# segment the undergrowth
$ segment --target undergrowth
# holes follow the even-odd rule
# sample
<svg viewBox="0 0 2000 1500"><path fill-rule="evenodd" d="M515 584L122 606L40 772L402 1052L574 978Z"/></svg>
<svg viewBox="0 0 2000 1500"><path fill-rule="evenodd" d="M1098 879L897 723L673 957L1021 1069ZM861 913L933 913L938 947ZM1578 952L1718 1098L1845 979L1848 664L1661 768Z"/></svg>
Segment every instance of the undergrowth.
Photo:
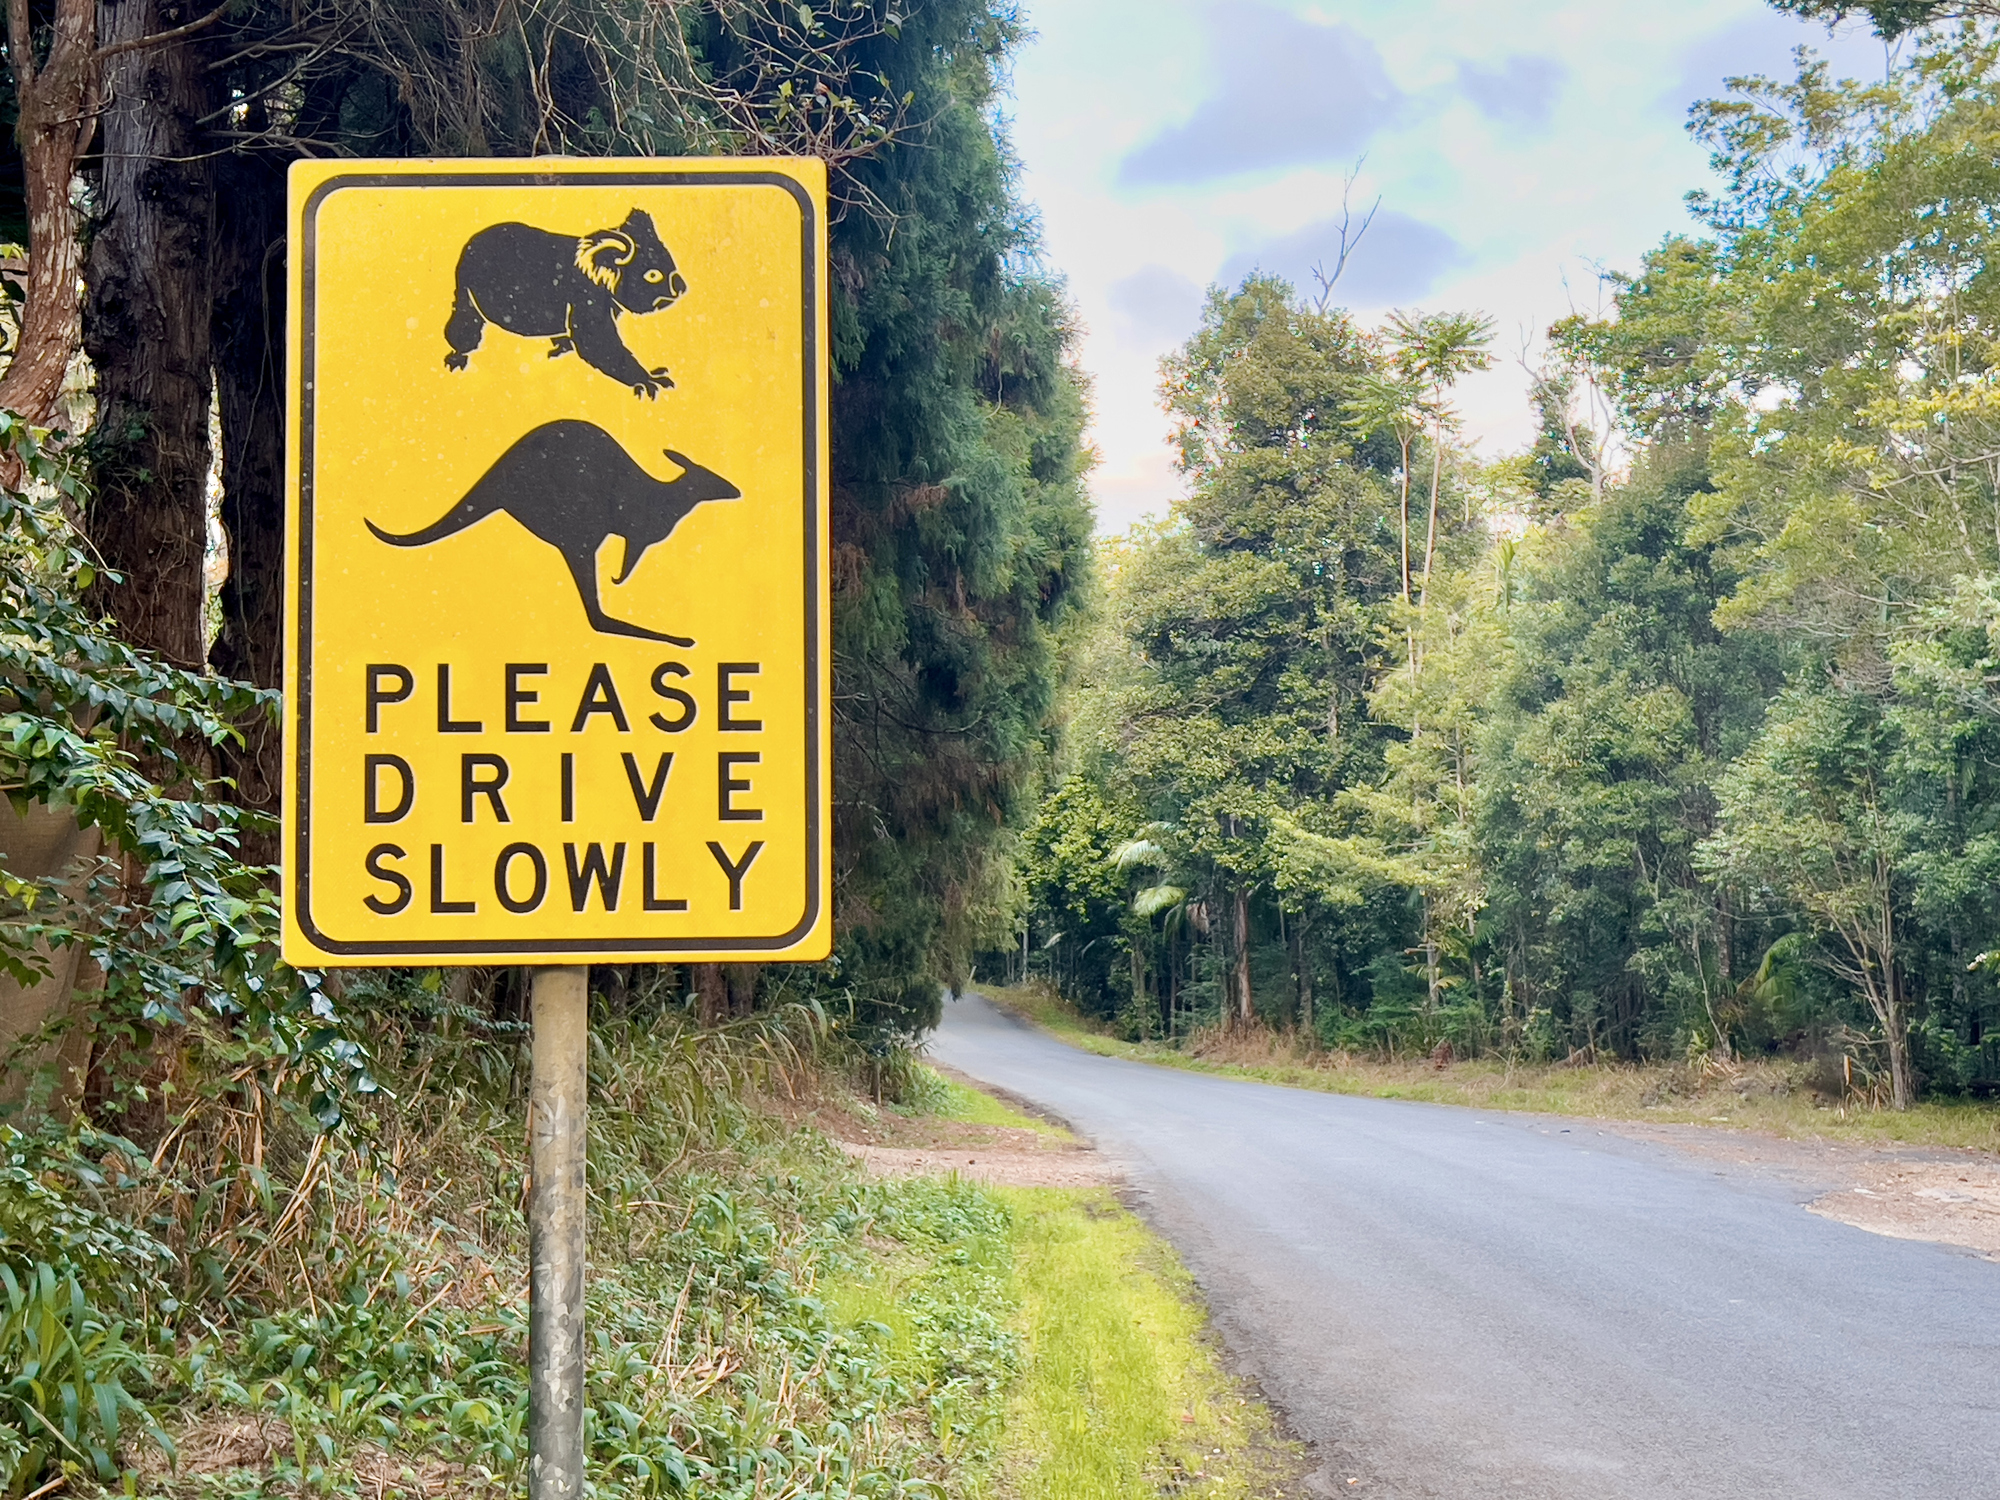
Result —
<svg viewBox="0 0 2000 1500"><path fill-rule="evenodd" d="M217 1067L228 1037L190 1024L153 1092L152 1145L65 1126L4 1133L12 1165L0 1170L2 1274L0 1463L12 1462L11 1495L66 1475L71 1486L167 1496L502 1493L522 1486L526 1426L525 1029L449 1002L437 975L383 973L350 985L342 1006L365 1017L378 1092L352 1103L342 1131L324 1132L304 1096L264 1066ZM792 1130L759 1099L809 1093L855 1061L825 1017L801 1006L700 1033L673 994L595 1017L591 1063L588 1438L596 1496L886 1497L967 1494L995 1441L997 1401L1014 1362L1005 1277L990 1261L1006 1215L989 1194L945 1183L867 1184L833 1143ZM924 1337L890 1338L883 1318L849 1310L883 1251L900 1264L895 1316Z"/></svg>

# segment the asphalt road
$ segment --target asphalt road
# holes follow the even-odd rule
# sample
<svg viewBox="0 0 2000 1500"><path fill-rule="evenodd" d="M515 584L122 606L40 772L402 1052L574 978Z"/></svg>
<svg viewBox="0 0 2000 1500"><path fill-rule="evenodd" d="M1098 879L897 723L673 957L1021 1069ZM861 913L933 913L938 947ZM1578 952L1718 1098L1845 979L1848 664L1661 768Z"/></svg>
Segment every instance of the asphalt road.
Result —
<svg viewBox="0 0 2000 1500"><path fill-rule="evenodd" d="M1676 1150L1600 1133L1586 1122L1319 1094L1098 1058L1021 1025L976 996L949 1003L931 1055L1058 1114L1125 1169L1143 1212L1173 1242L1205 1291L1224 1344L1320 1455L1314 1485L1327 1493L1453 1500L1699 1497L1703 1500L1983 1500L2000 1495L2000 1265L1933 1244L1887 1239L1803 1212L1810 1188L1717 1170Z"/></svg>

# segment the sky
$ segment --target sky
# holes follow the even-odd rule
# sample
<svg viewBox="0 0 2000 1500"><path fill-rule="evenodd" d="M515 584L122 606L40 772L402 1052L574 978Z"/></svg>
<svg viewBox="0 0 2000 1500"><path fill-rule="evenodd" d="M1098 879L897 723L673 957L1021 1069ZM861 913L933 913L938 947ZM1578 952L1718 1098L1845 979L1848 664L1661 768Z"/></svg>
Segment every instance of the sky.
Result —
<svg viewBox="0 0 2000 1500"><path fill-rule="evenodd" d="M1880 77L1883 44L1859 27L1838 33L1773 12L1759 0L1325 0L1026 0L1026 20L1036 34L1014 61L1009 118L1023 196L1039 210L1048 268L1064 277L1084 328L1077 355L1093 381L1094 496L1103 533L1164 512L1179 489L1157 396L1157 363L1197 327L1205 287L1236 284L1252 268L1285 275L1310 290L1313 265L1333 266L1344 195L1356 220L1380 202L1336 286L1335 299L1372 326L1390 309L1484 311L1495 320L1495 367L1460 386L1465 432L1490 457L1521 449L1533 439L1524 368L1553 320L1602 308L1600 270L1632 268L1665 234L1692 229L1683 196L1711 182L1704 149L1684 131L1688 105L1720 93L1726 75L1791 72L1791 49L1805 43L1830 58L1840 76Z"/></svg>

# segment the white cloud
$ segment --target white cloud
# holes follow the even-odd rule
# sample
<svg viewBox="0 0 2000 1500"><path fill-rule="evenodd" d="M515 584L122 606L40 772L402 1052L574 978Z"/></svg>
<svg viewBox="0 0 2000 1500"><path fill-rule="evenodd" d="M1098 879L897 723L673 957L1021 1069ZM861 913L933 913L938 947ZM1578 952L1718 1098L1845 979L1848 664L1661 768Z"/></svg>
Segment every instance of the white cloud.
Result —
<svg viewBox="0 0 2000 1500"><path fill-rule="evenodd" d="M1595 266L1630 267L1666 233L1689 230L1682 195L1708 181L1704 150L1682 130L1686 103L1720 91L1723 74L1786 68L1792 44L1828 45L1823 28L1775 14L1757 0L1441 0L1320 0L1316 5L1208 4L1193 0L1028 0L1038 39L1017 60L1012 117L1025 194L1039 206L1050 264L1064 274L1085 330L1078 355L1095 382L1091 438L1103 458L1091 481L1106 531L1163 509L1181 485L1170 464L1157 363L1197 326L1201 289L1256 264L1306 282L1314 257L1330 260L1347 175L1361 149L1368 153L1350 201L1383 205L1336 295L1370 315L1389 305L1486 310L1499 325L1498 366L1459 389L1468 432L1499 453L1533 439L1517 346L1595 295ZM1880 73L1880 45L1845 35L1832 44L1837 73Z"/></svg>
<svg viewBox="0 0 2000 1500"><path fill-rule="evenodd" d="M1372 42L1349 26L1312 24L1272 5L1238 1L1214 6L1208 17L1210 44L1207 54L1217 74L1217 85L1186 120L1166 126L1123 161L1119 181L1132 187L1186 184L1294 165L1346 161L1394 114L1402 100Z"/></svg>

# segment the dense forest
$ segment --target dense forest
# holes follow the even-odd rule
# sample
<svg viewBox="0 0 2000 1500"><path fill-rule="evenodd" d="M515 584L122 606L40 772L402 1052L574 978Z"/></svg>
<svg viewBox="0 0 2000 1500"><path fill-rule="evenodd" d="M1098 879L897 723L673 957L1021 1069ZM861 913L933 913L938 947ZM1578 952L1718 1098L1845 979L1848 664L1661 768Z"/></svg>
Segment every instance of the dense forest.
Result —
<svg viewBox="0 0 2000 1500"><path fill-rule="evenodd" d="M1407 311L1370 326L1341 310L1338 275L1308 291L1262 273L1210 291L1198 329L1160 371L1185 491L1159 523L1094 543L1076 318L1015 180L1004 93L1027 23L1009 0L8 0L0 150L0 1109L0 1493L221 1493L215 1473L257 1469L254 1493L513 1493L526 1463L527 986L519 969L295 971L278 960L275 879L285 562L286 169L303 157L814 155L830 167L836 954L823 965L611 965L592 970L588 1440L596 1495L981 1495L1022 1353L1001 1202L962 1181L874 1184L805 1115L827 1097L880 1125L902 1104L989 1110L917 1063L946 993L977 978L1038 978L1133 1037L1285 1032L1312 1049L1566 1061L1794 1059L1888 1105L2000 1086L2000 285L1990 267L2000 189L2000 7L1991 0L1773 0L1778 8L1899 38L1884 79L1848 83L1804 53L1794 78L1736 80L1692 120L1716 168L1694 218L1528 355L1538 438L1513 457L1473 452L1454 413L1462 379L1509 356L1479 311ZM1158 1413L1184 1448L1234 1422L1176 1394ZM1120 1344L1070 1317L1072 1336L1116 1352L1160 1325L1118 1313Z"/></svg>
<svg viewBox="0 0 2000 1500"><path fill-rule="evenodd" d="M1972 17L1905 35L1885 78L1856 84L1802 53L1795 78L1743 78L1692 115L1717 185L1689 198L1700 232L1673 236L1606 285L1605 307L1551 327L1531 374L1540 438L1516 457L1475 457L1457 436L1454 384L1501 354L1478 314L1399 314L1374 328L1268 275L1211 290L1199 330L1161 369L1186 492L1163 522L1103 546L1106 607L1079 641L1067 756L1016 856L1024 917L982 973L1041 976L1129 1034L1178 1037L1219 1025L1270 1025L1348 1049L1599 1059L1673 1059L1780 1053L1817 1063L1900 1107L1921 1092L1986 1092L1999 1077L2000 662L2000 280L1993 269L2000 51L1977 6L1869 7L1880 31Z"/></svg>

